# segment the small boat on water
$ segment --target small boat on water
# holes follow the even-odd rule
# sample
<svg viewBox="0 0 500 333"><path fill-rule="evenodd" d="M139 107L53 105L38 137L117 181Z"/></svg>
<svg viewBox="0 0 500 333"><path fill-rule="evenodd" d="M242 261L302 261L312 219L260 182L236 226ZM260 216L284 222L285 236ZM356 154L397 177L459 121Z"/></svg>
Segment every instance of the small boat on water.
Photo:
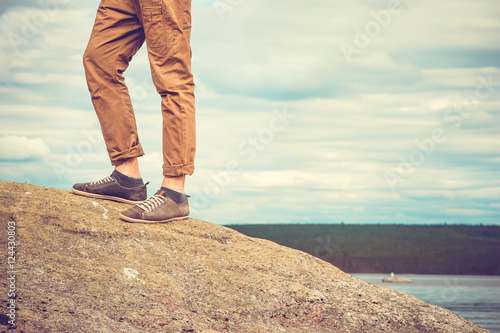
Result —
<svg viewBox="0 0 500 333"><path fill-rule="evenodd" d="M386 277L382 279L382 282L395 283L412 283L413 281L407 278L399 277L395 277L393 271L391 274L391 277Z"/></svg>

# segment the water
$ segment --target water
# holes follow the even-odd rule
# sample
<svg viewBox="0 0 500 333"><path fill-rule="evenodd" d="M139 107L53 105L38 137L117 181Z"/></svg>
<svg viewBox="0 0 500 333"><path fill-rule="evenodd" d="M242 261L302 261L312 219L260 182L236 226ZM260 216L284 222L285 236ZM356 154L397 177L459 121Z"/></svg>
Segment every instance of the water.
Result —
<svg viewBox="0 0 500 333"><path fill-rule="evenodd" d="M388 277L388 274L352 274L363 281L392 288L407 293L416 297L427 303L437 305L450 310L458 315L487 329L495 333L500 333L500 276L465 276L443 275L396 275L396 277L405 277L411 279L414 283L385 283L381 282L383 277Z"/></svg>

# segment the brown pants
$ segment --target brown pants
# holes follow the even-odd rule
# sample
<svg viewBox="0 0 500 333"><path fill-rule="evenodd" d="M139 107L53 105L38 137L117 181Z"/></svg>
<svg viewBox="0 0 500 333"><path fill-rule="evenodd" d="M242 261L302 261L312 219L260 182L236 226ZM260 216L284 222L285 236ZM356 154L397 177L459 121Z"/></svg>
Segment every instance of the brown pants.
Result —
<svg viewBox="0 0 500 333"><path fill-rule="evenodd" d="M191 21L191 0L102 0L98 10L91 36L83 58L86 77L93 104L99 120L109 156L113 165L119 165L127 159L144 155L138 136L134 112L128 90L125 84L123 74L132 58L146 40L147 47L153 81L158 92L161 96L161 106L163 122L163 175L168 176L179 176L194 173L195 137L195 114L193 77L191 71L191 52L190 43Z"/></svg>

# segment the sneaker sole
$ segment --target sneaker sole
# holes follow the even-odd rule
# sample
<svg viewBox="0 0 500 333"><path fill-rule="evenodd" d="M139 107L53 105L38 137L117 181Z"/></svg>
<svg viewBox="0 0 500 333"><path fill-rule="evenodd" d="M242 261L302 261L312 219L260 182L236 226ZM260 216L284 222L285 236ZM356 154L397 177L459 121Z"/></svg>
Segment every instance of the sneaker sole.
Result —
<svg viewBox="0 0 500 333"><path fill-rule="evenodd" d="M168 219L155 221L149 220L136 219L128 217L122 214L119 215L121 219L127 222L136 223L146 223L150 224L159 223L163 223L175 221L180 220L184 220L189 218L189 216L180 217L176 217Z"/></svg>
<svg viewBox="0 0 500 333"><path fill-rule="evenodd" d="M144 201L145 200L139 201L134 201L118 197L104 195L91 193L78 190L72 188L72 192L75 194L93 198L110 200L129 204L138 204Z"/></svg>

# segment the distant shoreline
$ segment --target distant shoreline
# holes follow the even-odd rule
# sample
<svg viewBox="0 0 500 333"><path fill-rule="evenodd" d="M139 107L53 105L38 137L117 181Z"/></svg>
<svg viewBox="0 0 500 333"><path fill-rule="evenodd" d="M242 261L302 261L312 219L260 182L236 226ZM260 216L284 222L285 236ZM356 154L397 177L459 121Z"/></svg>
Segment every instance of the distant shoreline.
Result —
<svg viewBox="0 0 500 333"><path fill-rule="evenodd" d="M500 275L500 267L497 254L500 253L500 226L487 225L414 225L392 224L261 224L257 225L224 225L248 236L265 239L309 253L331 263L345 272L356 273L386 273L395 272L399 274L476 275Z"/></svg>

